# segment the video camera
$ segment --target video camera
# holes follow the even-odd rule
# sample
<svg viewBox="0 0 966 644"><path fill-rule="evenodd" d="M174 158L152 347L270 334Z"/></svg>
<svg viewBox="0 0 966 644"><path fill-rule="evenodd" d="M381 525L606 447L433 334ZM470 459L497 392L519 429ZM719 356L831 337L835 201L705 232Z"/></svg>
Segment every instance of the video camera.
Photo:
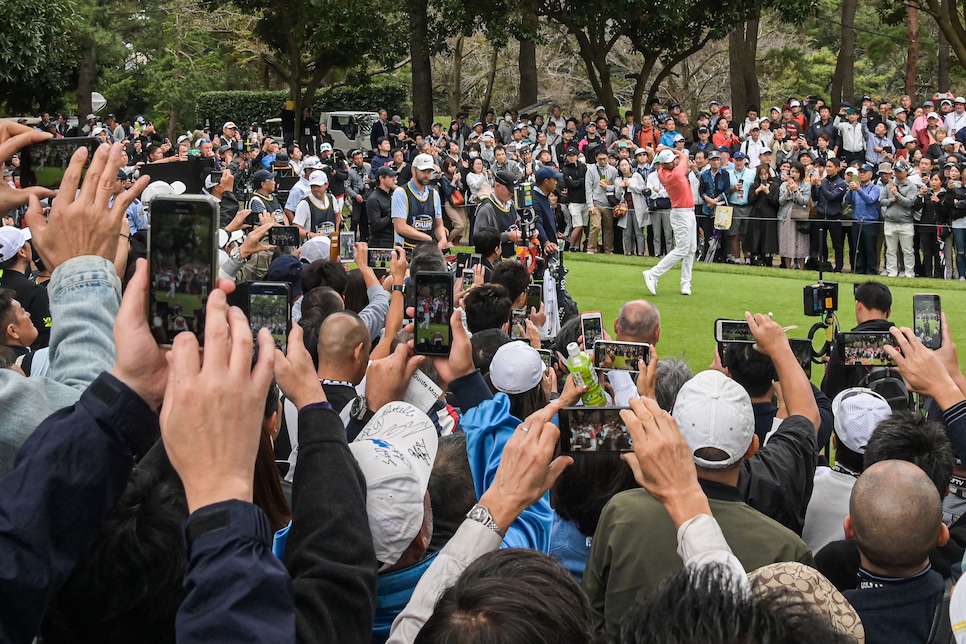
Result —
<svg viewBox="0 0 966 644"><path fill-rule="evenodd" d="M818 317L833 313L838 309L838 283L834 282L827 282L821 280L814 284L806 285L803 292L804 314L808 316Z"/></svg>
<svg viewBox="0 0 966 644"><path fill-rule="evenodd" d="M529 183L521 183L514 188L514 206L518 212L533 208L533 199L532 194L533 184Z"/></svg>

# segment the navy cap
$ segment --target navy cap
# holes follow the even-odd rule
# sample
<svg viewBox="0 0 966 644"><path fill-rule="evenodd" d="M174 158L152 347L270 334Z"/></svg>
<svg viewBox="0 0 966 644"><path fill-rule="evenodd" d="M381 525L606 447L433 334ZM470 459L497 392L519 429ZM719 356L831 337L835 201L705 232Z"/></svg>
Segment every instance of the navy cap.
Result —
<svg viewBox="0 0 966 644"><path fill-rule="evenodd" d="M302 265L298 258L291 254L278 257L270 264L266 277L267 281L283 281L291 284L293 296L298 296L301 292L301 277Z"/></svg>
<svg viewBox="0 0 966 644"><path fill-rule="evenodd" d="M258 187L264 182L276 179L275 178L275 175L267 170L261 169L254 173L253 178L252 176L254 186Z"/></svg>
<svg viewBox="0 0 966 644"><path fill-rule="evenodd" d="M870 172L875 173L877 170L876 166L870 163L866 163L859 167L859 170L863 172Z"/></svg>
<svg viewBox="0 0 966 644"><path fill-rule="evenodd" d="M535 174L535 178L538 183L548 179L553 178L559 180L563 178L563 174L555 172L552 167L544 165L537 170Z"/></svg>
<svg viewBox="0 0 966 644"><path fill-rule="evenodd" d="M735 153L732 158L736 160L739 159L748 159L747 155L743 152L739 151L740 152Z"/></svg>

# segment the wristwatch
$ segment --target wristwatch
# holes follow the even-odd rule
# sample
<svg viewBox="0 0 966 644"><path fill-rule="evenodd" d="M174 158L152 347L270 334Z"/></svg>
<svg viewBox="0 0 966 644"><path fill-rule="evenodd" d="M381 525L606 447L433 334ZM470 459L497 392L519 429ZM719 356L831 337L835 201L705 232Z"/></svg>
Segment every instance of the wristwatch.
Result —
<svg viewBox="0 0 966 644"><path fill-rule="evenodd" d="M392 287L392 291L395 292L404 292L405 288L405 286L404 285L394 284Z"/></svg>
<svg viewBox="0 0 966 644"><path fill-rule="evenodd" d="M497 533L502 538L506 537L505 531L501 530L492 517L488 509L484 505L476 504L471 509L466 516L469 519L480 523Z"/></svg>
<svg viewBox="0 0 966 644"><path fill-rule="evenodd" d="M352 401L350 409L350 416L360 421L364 421L368 411L366 398L360 395L354 398Z"/></svg>

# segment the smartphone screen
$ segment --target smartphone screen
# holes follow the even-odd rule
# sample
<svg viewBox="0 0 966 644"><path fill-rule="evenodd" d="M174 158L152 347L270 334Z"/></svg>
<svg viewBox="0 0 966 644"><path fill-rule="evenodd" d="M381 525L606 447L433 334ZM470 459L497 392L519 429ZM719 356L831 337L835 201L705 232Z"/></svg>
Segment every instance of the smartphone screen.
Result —
<svg viewBox="0 0 966 644"><path fill-rule="evenodd" d="M276 347L285 352L287 348L287 340L291 327L291 288L288 282L253 282L249 288L248 314L250 325L254 335L262 328L268 328L275 342Z"/></svg>
<svg viewBox="0 0 966 644"><path fill-rule="evenodd" d="M538 353L539 353L544 364L546 369L552 369L555 357L551 351L547 349L537 349Z"/></svg>
<svg viewBox="0 0 966 644"><path fill-rule="evenodd" d="M511 339L528 339L526 325L527 315L527 311L522 309L513 309L511 315Z"/></svg>
<svg viewBox="0 0 966 644"><path fill-rule="evenodd" d="M149 233L149 267L151 284L150 315L152 330L161 345L169 345L178 333L193 332L203 346L204 339L205 306L217 274L216 254L217 234L219 223L219 204L213 197L205 195L159 195L151 203Z"/></svg>
<svg viewBox="0 0 966 644"><path fill-rule="evenodd" d="M464 292L470 289L473 285L475 276L472 269L464 269L462 272L462 289Z"/></svg>
<svg viewBox="0 0 966 644"><path fill-rule="evenodd" d="M643 357L645 365L650 363L650 345L643 343L620 342L616 341L599 340L593 345L594 353L594 364L596 368L621 370L639 372L639 358Z"/></svg>
<svg viewBox="0 0 966 644"><path fill-rule="evenodd" d="M916 336L927 348L934 349L940 348L942 339L941 318L941 297L936 294L915 294L913 302L914 324L914 331Z"/></svg>
<svg viewBox="0 0 966 644"><path fill-rule="evenodd" d="M349 263L354 261L354 255L355 233L348 231L341 231L339 235L339 258L342 263Z"/></svg>
<svg viewBox="0 0 966 644"><path fill-rule="evenodd" d="M896 347L895 338L888 332L866 332L864 333L840 333L838 337L839 350L845 366L895 366L895 363L891 360L882 347L886 345Z"/></svg>
<svg viewBox="0 0 966 644"><path fill-rule="evenodd" d="M467 268L471 268L469 265L470 257L470 253L460 252L456 256L456 268L457 274L461 274Z"/></svg>
<svg viewBox="0 0 966 644"><path fill-rule="evenodd" d="M564 453L578 453L626 452L634 450L632 441L620 416L620 407L566 407L559 410L560 434L560 451Z"/></svg>
<svg viewBox="0 0 966 644"><path fill-rule="evenodd" d="M91 159L100 141L89 137L69 137L71 138L52 139L31 145L24 149L21 155L21 172L20 183L21 187L39 186L54 189L59 188L71 158L76 150L81 147L88 147L88 160L82 173L81 184Z"/></svg>
<svg viewBox="0 0 966 644"><path fill-rule="evenodd" d="M268 230L268 244L275 246L299 246L301 242L300 237L300 232L298 226L274 226Z"/></svg>
<svg viewBox="0 0 966 644"><path fill-rule="evenodd" d="M717 319L715 322L715 340L718 342L737 342L754 343L755 339L746 320L735 320Z"/></svg>
<svg viewBox="0 0 966 644"><path fill-rule="evenodd" d="M538 284L529 284L527 291L527 303L526 305L528 310L535 309L539 311L542 299L542 286Z"/></svg>
<svg viewBox="0 0 966 644"><path fill-rule="evenodd" d="M474 268L479 265L482 265L482 255L478 253L473 253L470 255L470 259L468 267L470 268Z"/></svg>
<svg viewBox="0 0 966 644"><path fill-rule="evenodd" d="M367 256L369 266L375 269L381 269L389 272L391 265L393 248L368 248L368 258Z"/></svg>
<svg viewBox="0 0 966 644"><path fill-rule="evenodd" d="M452 341L452 333L449 325L453 304L453 277L448 273L419 272L409 287L415 290L415 350L417 354L428 355L448 355Z"/></svg>
<svg viewBox="0 0 966 644"><path fill-rule="evenodd" d="M805 372L807 377L811 378L812 356L813 353L811 340L807 339L789 339L790 346L798 361Z"/></svg>
<svg viewBox="0 0 966 644"><path fill-rule="evenodd" d="M603 336L602 321L602 317L599 311L594 311L581 314L581 331L585 348L593 347L595 342Z"/></svg>

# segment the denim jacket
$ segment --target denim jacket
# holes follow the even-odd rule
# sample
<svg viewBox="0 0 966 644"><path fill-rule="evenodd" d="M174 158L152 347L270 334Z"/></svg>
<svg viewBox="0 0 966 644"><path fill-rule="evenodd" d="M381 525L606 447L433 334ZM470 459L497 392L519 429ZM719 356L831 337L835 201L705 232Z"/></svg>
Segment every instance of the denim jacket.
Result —
<svg viewBox="0 0 966 644"><path fill-rule="evenodd" d="M115 359L113 327L120 303L121 282L112 263L97 256L84 256L69 260L55 269L48 286L51 315L56 322L52 327L50 342L50 366L47 376L26 378L8 369L0 369L0 477L10 472L20 447L42 421L55 411L76 403L87 386L102 372L112 370Z"/></svg>

